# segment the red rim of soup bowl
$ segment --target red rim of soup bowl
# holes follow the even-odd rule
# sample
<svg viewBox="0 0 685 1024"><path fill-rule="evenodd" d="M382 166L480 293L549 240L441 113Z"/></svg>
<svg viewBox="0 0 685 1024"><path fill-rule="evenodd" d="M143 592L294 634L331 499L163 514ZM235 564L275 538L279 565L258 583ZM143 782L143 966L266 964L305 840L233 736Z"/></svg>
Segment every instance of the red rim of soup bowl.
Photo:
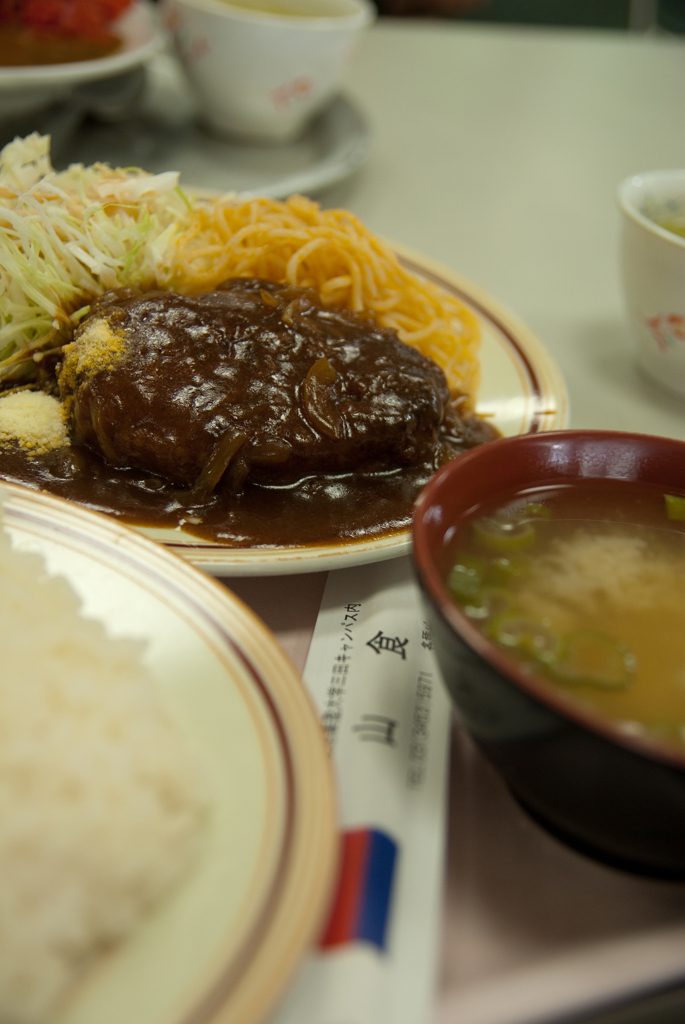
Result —
<svg viewBox="0 0 685 1024"><path fill-rule="evenodd" d="M450 596L444 579L451 566L450 551L456 525L487 501L517 488L530 488L582 479L617 479L662 484L665 489L685 491L685 442L649 435L606 431L572 430L499 439L472 449L441 468L417 497L413 523L413 561L422 586L451 629L455 631L472 651L518 688L564 718L638 755L685 771L685 756L655 741L625 733L609 719L587 710L553 686L521 671L512 658L484 636ZM672 477L677 465L682 481L677 484ZM546 455L555 452L554 462ZM626 460L629 448L632 458Z"/></svg>

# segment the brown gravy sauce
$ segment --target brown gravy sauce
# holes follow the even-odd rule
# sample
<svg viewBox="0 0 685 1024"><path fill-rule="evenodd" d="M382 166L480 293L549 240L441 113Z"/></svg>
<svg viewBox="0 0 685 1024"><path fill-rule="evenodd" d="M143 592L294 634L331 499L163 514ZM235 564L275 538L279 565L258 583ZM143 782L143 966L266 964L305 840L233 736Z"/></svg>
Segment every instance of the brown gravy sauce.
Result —
<svg viewBox="0 0 685 1024"><path fill-rule="evenodd" d="M100 41L74 36L37 32L23 25L8 24L3 22L0 26L0 67L38 66L77 62L98 59L109 55L121 48L121 40L113 35Z"/></svg>
<svg viewBox="0 0 685 1024"><path fill-rule="evenodd" d="M113 468L84 446L73 445L29 460L23 450L4 451L0 459L0 472L4 480L43 490L120 519L127 524L152 527L182 528L186 532L204 539L242 547L308 545L351 541L362 538L391 534L409 527L415 496L432 475L433 467L418 466L385 474L317 476L283 488L246 484L241 494L217 493L201 504L188 504L188 491L133 470Z"/></svg>

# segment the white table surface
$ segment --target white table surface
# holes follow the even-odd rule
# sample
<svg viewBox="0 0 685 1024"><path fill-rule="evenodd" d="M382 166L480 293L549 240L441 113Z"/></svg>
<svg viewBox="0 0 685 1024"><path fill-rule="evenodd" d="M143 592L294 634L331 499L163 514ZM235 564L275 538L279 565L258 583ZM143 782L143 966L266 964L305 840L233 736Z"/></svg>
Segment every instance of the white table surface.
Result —
<svg viewBox="0 0 685 1024"><path fill-rule="evenodd" d="M363 40L344 87L374 125L377 145L366 167L320 198L325 205L350 207L375 232L410 246L471 278L528 323L559 362L571 399L571 426L642 431L685 439L685 406L640 376L624 319L617 258L620 218L615 199L618 182L642 170L685 166L685 44L673 38L613 32L525 29L444 22L382 19ZM647 964L676 963L685 937L685 886L638 879L590 862L548 837L519 810L497 778L461 734L455 732L447 880L436 1019L442 1024L529 1020L553 1019L566 999L576 1014L601 1009L600 992L612 971L626 998ZM298 666L302 666L325 577L313 575L289 580L236 580L229 584L266 619Z"/></svg>
<svg viewBox="0 0 685 1024"><path fill-rule="evenodd" d="M533 30L468 23L384 19L366 36L347 77L346 89L373 122L377 145L367 166L350 181L323 196L326 205L347 205L374 230L427 254L477 282L529 324L557 359L570 391L572 426L644 431L685 438L685 405L642 381L634 369L631 342L624 322L617 258L619 215L614 195L621 179L642 170L685 166L685 42L614 31Z"/></svg>

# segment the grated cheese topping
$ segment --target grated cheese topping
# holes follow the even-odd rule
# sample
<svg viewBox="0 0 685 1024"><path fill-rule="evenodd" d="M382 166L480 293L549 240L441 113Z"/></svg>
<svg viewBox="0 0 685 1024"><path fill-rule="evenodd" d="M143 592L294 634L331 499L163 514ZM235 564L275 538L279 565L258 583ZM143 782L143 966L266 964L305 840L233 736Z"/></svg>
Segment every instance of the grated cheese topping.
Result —
<svg viewBox="0 0 685 1024"><path fill-rule="evenodd" d="M113 330L106 318L96 318L86 323L74 341L63 348L64 357L59 379L75 389L78 379L112 368L125 358L127 347L127 341L124 332Z"/></svg>

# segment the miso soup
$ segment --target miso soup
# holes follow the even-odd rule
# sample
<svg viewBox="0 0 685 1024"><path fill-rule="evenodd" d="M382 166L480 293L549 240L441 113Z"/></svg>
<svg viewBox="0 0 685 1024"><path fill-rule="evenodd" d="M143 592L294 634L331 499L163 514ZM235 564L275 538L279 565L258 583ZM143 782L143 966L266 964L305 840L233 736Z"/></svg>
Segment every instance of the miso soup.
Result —
<svg viewBox="0 0 685 1024"><path fill-rule="evenodd" d="M495 504L481 507L458 528L447 585L454 600L486 636L515 659L521 668L617 723L626 733L648 737L685 750L685 496L668 494L655 485L615 480L588 480L576 484L541 488L505 495Z"/></svg>

